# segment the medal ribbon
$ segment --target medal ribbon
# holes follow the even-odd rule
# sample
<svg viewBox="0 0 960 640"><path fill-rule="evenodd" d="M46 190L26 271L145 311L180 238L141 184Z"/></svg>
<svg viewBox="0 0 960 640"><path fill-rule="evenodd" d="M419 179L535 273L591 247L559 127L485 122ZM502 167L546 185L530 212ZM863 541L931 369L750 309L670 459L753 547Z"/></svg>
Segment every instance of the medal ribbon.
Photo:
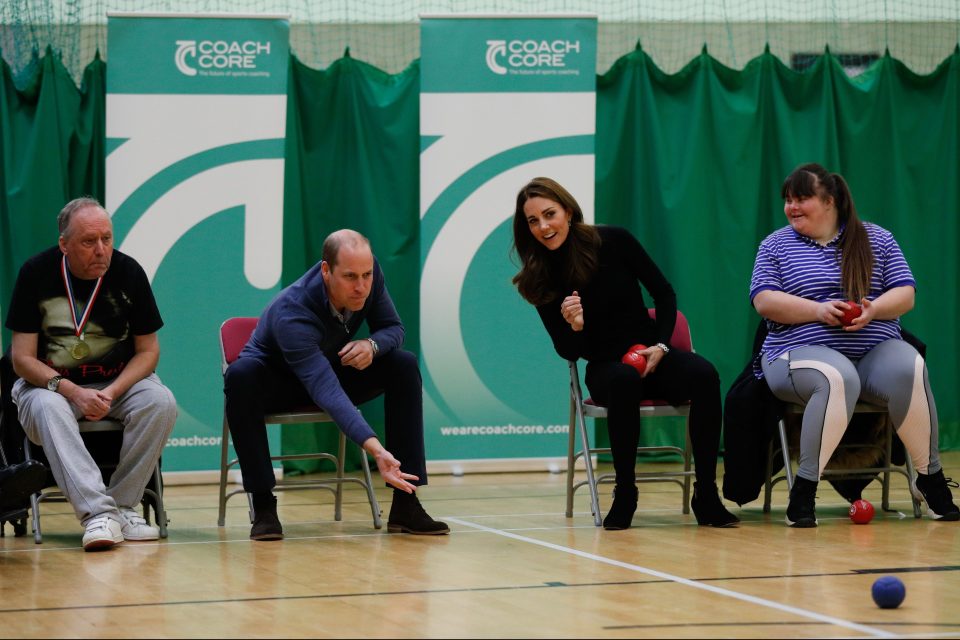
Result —
<svg viewBox="0 0 960 640"><path fill-rule="evenodd" d="M66 255L64 255L61 262L61 272L64 282L67 294L72 318L75 328L75 332L77 337L82 339L83 329L88 321L92 307L101 287L103 276L98 278L92 293L78 320L76 304L67 265Z"/></svg>

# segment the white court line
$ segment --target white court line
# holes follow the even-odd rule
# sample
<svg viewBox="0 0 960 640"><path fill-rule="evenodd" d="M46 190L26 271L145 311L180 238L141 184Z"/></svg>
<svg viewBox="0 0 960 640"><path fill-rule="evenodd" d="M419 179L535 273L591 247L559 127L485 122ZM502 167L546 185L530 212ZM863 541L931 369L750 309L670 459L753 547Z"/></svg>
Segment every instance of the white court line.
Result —
<svg viewBox="0 0 960 640"><path fill-rule="evenodd" d="M897 638L901 636L878 629L838 618L791 606L695 581L641 566L624 562L524 536L447 516L447 521L520 541L525 542L625 569L669 581L788 613L867 634L874 637L885 638Z"/></svg>

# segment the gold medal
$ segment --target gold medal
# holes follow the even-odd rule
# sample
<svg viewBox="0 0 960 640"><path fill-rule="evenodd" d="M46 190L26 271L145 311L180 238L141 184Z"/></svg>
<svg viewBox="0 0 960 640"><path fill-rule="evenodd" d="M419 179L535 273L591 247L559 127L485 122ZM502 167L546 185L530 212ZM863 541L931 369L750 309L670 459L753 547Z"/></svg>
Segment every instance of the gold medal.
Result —
<svg viewBox="0 0 960 640"><path fill-rule="evenodd" d="M88 344L81 339L78 340L70 349L71 356L76 360L81 360L90 355L90 348Z"/></svg>
<svg viewBox="0 0 960 640"><path fill-rule="evenodd" d="M103 276L98 278L84 309L79 316L67 263L66 254L61 259L61 273L67 295L76 336L78 341L70 347L69 351L72 358L79 361L88 357L91 352L89 345L83 340L85 327L90 317L91 310L102 285Z"/></svg>

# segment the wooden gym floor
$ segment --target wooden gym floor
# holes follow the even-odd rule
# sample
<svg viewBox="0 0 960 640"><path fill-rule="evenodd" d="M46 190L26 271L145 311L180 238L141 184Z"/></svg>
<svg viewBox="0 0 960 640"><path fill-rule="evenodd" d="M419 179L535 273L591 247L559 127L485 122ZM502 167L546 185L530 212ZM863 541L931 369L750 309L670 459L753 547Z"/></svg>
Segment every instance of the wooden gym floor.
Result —
<svg viewBox="0 0 960 640"><path fill-rule="evenodd" d="M578 493L575 518L564 518L564 475L541 473L435 476L420 495L430 514L449 522L453 534L441 537L394 536L373 529L364 494L349 487L343 522L333 522L331 494L317 490L280 494L280 513L287 537L284 542L250 542L245 500L231 499L226 528L216 527L216 486L170 486L165 496L171 520L168 540L124 544L108 552L84 553L80 546L81 528L65 504L43 505L44 544L35 545L32 536L14 538L9 526L0 543L0 635L12 638L47 637L578 637L601 638L646 637L865 637L960 638L960 524L912 519L904 478L894 478L893 513L880 513L869 526L850 523L843 500L825 482L818 493L818 529L794 530L782 524L787 495L782 482L776 488L773 513L764 515L759 501L737 510L744 523L737 529L704 529L679 511L679 488L670 484L642 484L639 510L630 531L606 532L593 526L586 491ZM879 575L895 574L907 585L907 598L899 609L881 610L872 603L869 587ZM944 455L947 475L960 476L960 452ZM864 493L879 509L880 489L876 482ZM603 511L610 507L609 485L600 496ZM379 490L387 514L390 492Z"/></svg>

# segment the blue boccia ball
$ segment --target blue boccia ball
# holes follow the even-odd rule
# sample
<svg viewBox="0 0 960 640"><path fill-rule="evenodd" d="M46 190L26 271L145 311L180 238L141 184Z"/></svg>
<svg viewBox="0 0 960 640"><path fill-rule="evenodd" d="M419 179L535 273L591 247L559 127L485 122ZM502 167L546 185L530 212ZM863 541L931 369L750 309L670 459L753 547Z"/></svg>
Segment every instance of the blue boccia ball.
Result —
<svg viewBox="0 0 960 640"><path fill-rule="evenodd" d="M906 593L906 589L904 584L899 578L892 576L884 576L877 579L872 586L872 596L874 601L880 608L889 609L898 607L904 600Z"/></svg>

